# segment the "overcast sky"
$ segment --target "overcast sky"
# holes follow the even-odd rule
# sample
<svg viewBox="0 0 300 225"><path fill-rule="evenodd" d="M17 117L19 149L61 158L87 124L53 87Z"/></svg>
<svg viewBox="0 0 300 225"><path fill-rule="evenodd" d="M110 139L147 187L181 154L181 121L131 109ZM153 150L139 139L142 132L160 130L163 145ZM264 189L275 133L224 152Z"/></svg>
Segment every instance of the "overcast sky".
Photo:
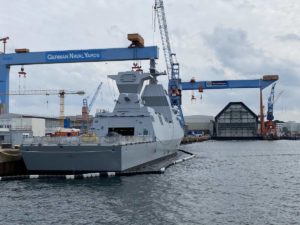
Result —
<svg viewBox="0 0 300 225"><path fill-rule="evenodd" d="M172 48L176 54L181 67L181 79L188 82L194 76L196 80L259 79L265 74L277 74L281 77L276 86L275 95L282 93L275 104L274 111L275 119L300 122L300 67L298 62L300 57L300 2L296 0L193 0L178 1L170 0L164 2ZM146 46L157 45L161 48L160 58L157 62L159 70L165 70L165 63L162 52L159 30L153 26L153 8L154 0L63 0L42 1L38 0L0 0L0 37L9 36L10 39L7 46L8 52L14 52L15 48L28 48L32 51L128 47L127 33L139 33L144 37ZM49 89L84 90L92 96L98 84L104 82L101 92L93 108L92 113L99 109L111 109L118 94L113 82L107 79L107 75L131 69L132 62L64 64L25 66L25 70L28 74L26 79L19 79L18 74L20 67L12 67L10 75L10 90L18 90L19 86L28 90ZM185 116L199 114L216 116L229 101L242 101L252 109L255 113L259 113L259 89L233 89L231 90L207 90L201 95L195 91L196 101L191 102L192 91L184 91L183 96L183 108ZM10 102L10 111L16 113L38 114L52 116L59 116L59 98L55 96L12 96ZM82 96L70 96L65 97L65 112L69 115L81 114ZM264 100L266 105L270 87L264 90ZM148 62L141 63L146 72L149 67ZM166 86L167 77L161 77L160 81Z"/></svg>

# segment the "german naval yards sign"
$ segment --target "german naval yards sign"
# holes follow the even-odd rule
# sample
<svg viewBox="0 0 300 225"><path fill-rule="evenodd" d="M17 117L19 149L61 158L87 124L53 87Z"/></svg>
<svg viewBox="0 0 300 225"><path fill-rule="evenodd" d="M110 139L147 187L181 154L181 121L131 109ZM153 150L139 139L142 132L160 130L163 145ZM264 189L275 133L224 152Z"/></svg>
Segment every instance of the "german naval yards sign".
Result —
<svg viewBox="0 0 300 225"><path fill-rule="evenodd" d="M100 59L101 59L101 51L99 50L75 50L71 51L63 51L51 52L47 52L45 56L47 62L54 62L52 63L59 62L73 62L92 61L96 61Z"/></svg>

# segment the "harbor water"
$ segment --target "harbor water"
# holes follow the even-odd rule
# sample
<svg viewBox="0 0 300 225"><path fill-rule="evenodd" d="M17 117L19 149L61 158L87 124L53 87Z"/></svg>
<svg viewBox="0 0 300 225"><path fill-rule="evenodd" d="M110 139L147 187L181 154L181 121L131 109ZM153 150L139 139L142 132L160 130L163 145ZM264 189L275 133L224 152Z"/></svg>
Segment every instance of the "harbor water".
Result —
<svg viewBox="0 0 300 225"><path fill-rule="evenodd" d="M0 181L1 194L0 199L0 224L127 224L269 224L300 224L300 141L283 141L209 141L182 146L182 149L189 151L197 155L196 158L171 167L163 174L142 175L123 177L95 178L80 180L38 180Z"/></svg>

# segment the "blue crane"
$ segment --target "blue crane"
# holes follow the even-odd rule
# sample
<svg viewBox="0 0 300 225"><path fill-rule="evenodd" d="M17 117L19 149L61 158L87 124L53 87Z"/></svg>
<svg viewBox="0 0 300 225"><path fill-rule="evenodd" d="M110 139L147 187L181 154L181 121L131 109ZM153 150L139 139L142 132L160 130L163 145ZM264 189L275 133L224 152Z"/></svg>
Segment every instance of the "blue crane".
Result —
<svg viewBox="0 0 300 225"><path fill-rule="evenodd" d="M181 118L181 125L184 125L184 120L181 105L181 92L184 90L198 90L201 92L205 89L220 89L243 88L260 88L260 90L265 88L274 82L279 79L278 75L264 75L262 79L248 80L232 80L210 81L200 81L196 82L193 78L190 82L182 82L180 78L180 73L179 64L176 59L176 54L172 52L171 47L169 36L164 4L163 0L155 0L155 4L154 8L157 15L162 45L164 53L167 71L169 81L168 86L168 90L171 103L172 106L177 106L179 110Z"/></svg>
<svg viewBox="0 0 300 225"><path fill-rule="evenodd" d="M9 93L9 72L11 66L22 65L46 64L69 63L94 62L113 61L138 60L150 60L150 67L155 70L155 64L154 60L158 58L158 46L149 46L151 47L127 48L93 49L79 50L52 51L36 52L31 52L27 49L16 49L16 53L6 53L0 54L0 93ZM169 78L168 90L172 106L178 106L181 118L181 124L184 125L184 121L181 106L181 90L192 90L238 88L258 88L263 89L278 79L278 76L264 76L263 79L251 80L206 81L182 82L179 76L179 64L176 60L175 54L171 52L170 43L168 35L163 3L163 0L156 0L156 5L155 7L159 18L160 28L167 67ZM9 113L9 95L0 95L0 105L1 113Z"/></svg>
<svg viewBox="0 0 300 225"><path fill-rule="evenodd" d="M98 86L92 98L92 99L88 105L87 100L87 98L84 98L83 101L83 107L86 107L87 108L87 112L90 113L90 112L97 97L101 88L103 83L101 82Z"/></svg>
<svg viewBox="0 0 300 225"><path fill-rule="evenodd" d="M46 64L69 63L96 62L111 61L141 60L158 59L158 48L155 46L148 46L150 47L136 48L119 48L97 49L76 50L54 51L35 52L31 52L27 49L16 49L16 53L6 53L0 54L0 93L9 93L9 74L11 66L22 65ZM9 113L9 95L0 95L0 105L1 113Z"/></svg>
<svg viewBox="0 0 300 225"><path fill-rule="evenodd" d="M98 86L92 98L92 99L88 105L87 98L85 98L83 99L82 114L82 129L84 133L87 133L88 129L89 118L89 114L96 99L101 88L102 84L102 81Z"/></svg>
<svg viewBox="0 0 300 225"><path fill-rule="evenodd" d="M239 80L229 80L209 81L197 81L193 79L189 82L181 82L181 86L182 90L197 90L200 92L205 89L224 89L245 88L258 88L263 89L267 87L279 79L279 75L265 75L260 79Z"/></svg>
<svg viewBox="0 0 300 225"><path fill-rule="evenodd" d="M274 83L271 88L271 92L268 98L268 103L267 118L268 121L272 121L274 118L273 111L274 101L274 97L275 87L276 83Z"/></svg>
<svg viewBox="0 0 300 225"><path fill-rule="evenodd" d="M274 116L273 111L275 101L274 99L275 91L275 87L276 83L274 83L271 88L271 90L270 94L268 98L267 120L265 123L263 120L264 116L262 114L262 121L261 126L263 126L263 128L261 131L262 137L265 139L270 139L268 140L276 139L278 138L277 134L276 123L272 120L274 120ZM261 106L261 113L263 110L263 106Z"/></svg>

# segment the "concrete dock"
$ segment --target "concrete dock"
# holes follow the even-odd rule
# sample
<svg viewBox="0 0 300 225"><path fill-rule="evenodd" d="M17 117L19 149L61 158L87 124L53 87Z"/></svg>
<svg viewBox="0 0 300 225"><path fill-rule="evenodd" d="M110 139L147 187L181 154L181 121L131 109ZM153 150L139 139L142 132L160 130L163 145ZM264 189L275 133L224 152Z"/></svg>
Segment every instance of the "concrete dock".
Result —
<svg viewBox="0 0 300 225"><path fill-rule="evenodd" d="M210 139L210 136L209 135L205 135L200 137L192 136L188 136L183 138L181 142L182 145L187 144L188 144L196 142L200 142L205 141Z"/></svg>
<svg viewBox="0 0 300 225"><path fill-rule="evenodd" d="M0 176L4 176L20 174L26 174L27 172L25 165L21 156L20 150L19 149L5 148L4 149L0 149Z"/></svg>

